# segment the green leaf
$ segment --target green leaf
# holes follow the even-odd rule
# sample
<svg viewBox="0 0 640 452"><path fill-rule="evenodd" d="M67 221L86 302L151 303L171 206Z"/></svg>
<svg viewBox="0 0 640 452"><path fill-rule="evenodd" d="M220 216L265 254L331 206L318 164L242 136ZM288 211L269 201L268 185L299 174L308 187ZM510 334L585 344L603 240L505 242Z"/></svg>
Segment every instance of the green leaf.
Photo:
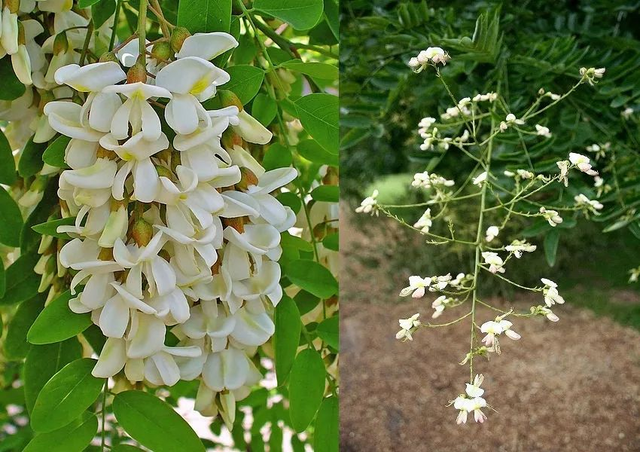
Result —
<svg viewBox="0 0 640 452"><path fill-rule="evenodd" d="M98 421L95 415L89 414L84 421L77 420L62 428L49 432L40 434L31 440L23 452L80 452L84 451L96 434L98 429Z"/></svg>
<svg viewBox="0 0 640 452"><path fill-rule="evenodd" d="M116 4L115 0L100 0L94 3L91 7L92 17L95 29L100 28L115 12Z"/></svg>
<svg viewBox="0 0 640 452"><path fill-rule="evenodd" d="M303 62L299 60L288 60L280 65L280 67L307 75L315 78L327 80L336 80L338 77L338 69L336 66L324 63L314 62Z"/></svg>
<svg viewBox="0 0 640 452"><path fill-rule="evenodd" d="M331 165L337 167L339 164L339 160L338 155L327 151L314 140L308 139L299 142L297 146L298 153L303 157L308 160L315 163Z"/></svg>
<svg viewBox="0 0 640 452"><path fill-rule="evenodd" d="M71 139L68 137L61 135L56 139L48 146L44 152L42 157L43 161L49 165L60 168L66 168L68 167L64 160L65 156L65 151Z"/></svg>
<svg viewBox="0 0 640 452"><path fill-rule="evenodd" d="M2 58L0 61L0 80L2 80L2 89L0 89L0 100L12 101L19 98L25 93L26 89L25 85L21 83L15 74L11 62L11 58Z"/></svg>
<svg viewBox="0 0 640 452"><path fill-rule="evenodd" d="M155 452L170 452L187 451L192 452L205 451L203 444L187 422L166 403L151 394L140 391L127 391L118 394L113 401L113 408L116 419L122 428L134 439Z"/></svg>
<svg viewBox="0 0 640 452"><path fill-rule="evenodd" d="M317 415L314 434L314 452L338 452L339 448L339 400L334 396L323 400Z"/></svg>
<svg viewBox="0 0 640 452"><path fill-rule="evenodd" d="M334 251L339 251L339 233L334 233L327 235L322 241L323 246L328 249Z"/></svg>
<svg viewBox="0 0 640 452"><path fill-rule="evenodd" d="M237 65L226 68L226 70L232 79L224 85L224 90L229 90L236 94L243 104L244 105L251 101L257 94L264 80L264 71L257 67L249 65Z"/></svg>
<svg viewBox="0 0 640 452"><path fill-rule="evenodd" d="M275 331L274 340L275 362L276 374L279 387L285 382L290 372L294 362L299 342L302 325L300 319L300 313L296 304L291 298L284 296L275 309Z"/></svg>
<svg viewBox="0 0 640 452"><path fill-rule="evenodd" d="M23 371L25 400L28 411L32 412L37 397L41 390L50 378L67 364L81 357L82 352L82 348L77 339L73 338L66 341L53 344L38 346L32 346L27 355Z"/></svg>
<svg viewBox="0 0 640 452"><path fill-rule="evenodd" d="M0 305L8 305L18 303L31 298L38 294L37 290L40 280L40 276L34 273L33 269L40 257L35 253L29 253L21 256L12 264L6 270L6 288L4 296L0 300Z"/></svg>
<svg viewBox="0 0 640 452"><path fill-rule="evenodd" d="M292 158L291 151L286 147L279 143L274 143L268 147L262 162L263 167L268 171L273 169L287 167L291 166L292 162Z"/></svg>
<svg viewBox="0 0 640 452"><path fill-rule="evenodd" d="M32 136L25 145L21 153L18 163L18 173L24 178L32 176L39 172L43 167L44 163L43 158L43 153L46 147L46 143L35 143Z"/></svg>
<svg viewBox="0 0 640 452"><path fill-rule="evenodd" d="M60 342L80 334L92 324L90 314L76 314L69 309L68 304L72 294L68 290L49 303L38 317L29 331L28 335L28 339L30 343L39 345Z"/></svg>
<svg viewBox="0 0 640 452"><path fill-rule="evenodd" d="M0 130L0 184L11 185L17 180L16 172L15 160L14 158L11 147L5 135Z"/></svg>
<svg viewBox="0 0 640 452"><path fill-rule="evenodd" d="M27 341L27 333L43 307L46 296L41 294L19 305L9 325L4 345L5 355L8 360L18 360L26 357L30 349L30 345Z"/></svg>
<svg viewBox="0 0 640 452"><path fill-rule="evenodd" d="M69 217L62 219L52 220L45 223L41 223L31 227L32 229L40 234L64 239L69 239L68 233L58 233L57 230L58 226L67 225L73 225L75 221L75 217Z"/></svg>
<svg viewBox="0 0 640 452"><path fill-rule="evenodd" d="M317 326L316 331L319 337L330 346L336 350L339 350L339 320L338 316L333 316L323 321Z"/></svg>
<svg viewBox="0 0 640 452"><path fill-rule="evenodd" d="M311 196L314 200L324 202L330 202L335 203L339 202L339 195L340 191L338 186L332 185L322 185L317 187L311 192Z"/></svg>
<svg viewBox="0 0 640 452"><path fill-rule="evenodd" d="M230 32L232 0L180 0L178 10L178 25L187 28L191 33L202 32Z"/></svg>
<svg viewBox="0 0 640 452"><path fill-rule="evenodd" d="M339 129L338 130L339 118L339 101L337 97L332 95L320 93L315 93L299 98L295 103L302 124L306 131L327 151L333 154L338 154Z"/></svg>
<svg viewBox="0 0 640 452"><path fill-rule="evenodd" d="M136 452L143 451L143 450L132 445L126 444L120 444L111 449L111 452Z"/></svg>
<svg viewBox="0 0 640 452"><path fill-rule="evenodd" d="M38 396L34 405L31 417L31 427L38 432L49 432L66 426L79 416L96 401L102 390L105 380L92 377L91 372L97 362L93 359L83 358L74 361L66 365L51 378L44 386Z"/></svg>
<svg viewBox="0 0 640 452"><path fill-rule="evenodd" d="M339 41L340 37L339 32L339 6L337 0L324 0L324 11L326 18L327 23L329 27L335 38Z"/></svg>
<svg viewBox="0 0 640 452"><path fill-rule="evenodd" d="M266 127L273 121L277 113L277 103L268 95L260 92L253 101L251 113L253 117Z"/></svg>
<svg viewBox="0 0 640 452"><path fill-rule="evenodd" d="M289 23L297 30L307 30L313 28L320 20L322 16L324 7L323 0L255 0L253 4L254 9L260 11Z"/></svg>
<svg viewBox="0 0 640 452"><path fill-rule="evenodd" d="M78 0L78 7L83 8L83 9L91 6L101 0Z"/></svg>
<svg viewBox="0 0 640 452"><path fill-rule="evenodd" d="M291 424L296 432L302 432L307 428L313 419L322 401L325 387L325 367L322 359L317 351L311 349L307 349L299 353L295 361L291 371L289 387L290 412Z"/></svg>
<svg viewBox="0 0 640 452"><path fill-rule="evenodd" d="M25 221L21 231L20 242L21 252L26 253L36 250L41 240L41 236L32 229L33 226L47 221L58 206L58 200L57 191L58 185L57 180L48 178L47 176L37 176L35 183L45 185L41 200L36 207L30 214Z"/></svg>
<svg viewBox="0 0 640 452"><path fill-rule="evenodd" d="M21 212L17 204L10 195L4 188L0 187L0 217L2 220L0 223L0 243L12 247L18 247L20 244L20 233L23 223Z"/></svg>
<svg viewBox="0 0 640 452"><path fill-rule="evenodd" d="M285 267L285 274L289 279L293 283L301 288L322 299L327 299L338 292L338 283L335 278L328 269L314 261L308 260L297 260L288 263Z"/></svg>
<svg viewBox="0 0 640 452"><path fill-rule="evenodd" d="M544 247L545 255L547 262L550 267L554 267L556 260L558 247L560 234L558 230L554 229L546 234L544 240Z"/></svg>

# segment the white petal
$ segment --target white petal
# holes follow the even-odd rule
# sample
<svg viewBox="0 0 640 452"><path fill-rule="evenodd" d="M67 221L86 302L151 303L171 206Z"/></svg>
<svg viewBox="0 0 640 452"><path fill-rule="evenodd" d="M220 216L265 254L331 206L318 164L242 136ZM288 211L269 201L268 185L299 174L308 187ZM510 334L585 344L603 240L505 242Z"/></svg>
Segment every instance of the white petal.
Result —
<svg viewBox="0 0 640 452"><path fill-rule="evenodd" d="M106 342L101 351L100 356L92 372L92 375L97 378L108 378L113 376L122 370L126 362L125 341L121 339L107 338Z"/></svg>
<svg viewBox="0 0 640 452"><path fill-rule="evenodd" d="M236 47L238 43L234 37L228 33L218 32L210 33L196 33L185 40L181 49L176 55L177 58L181 58L193 56L202 58L206 60L210 60L231 49Z"/></svg>

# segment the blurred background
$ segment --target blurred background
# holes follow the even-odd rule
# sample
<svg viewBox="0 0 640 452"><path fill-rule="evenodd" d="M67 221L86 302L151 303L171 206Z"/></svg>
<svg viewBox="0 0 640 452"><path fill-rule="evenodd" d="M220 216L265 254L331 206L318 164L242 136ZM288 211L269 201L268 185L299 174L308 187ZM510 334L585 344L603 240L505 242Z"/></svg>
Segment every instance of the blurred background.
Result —
<svg viewBox="0 0 640 452"><path fill-rule="evenodd" d="M341 407L341 450L492 451L640 451L640 285L630 282L630 270L640 265L640 20L640 1L428 1L346 0L341 3L341 236L343 317L341 322L343 395ZM473 259L463 247L428 247L420 235L387 219L352 214L359 202L377 187L381 204L424 202L429 194L410 189L413 174L427 170L457 181L473 168L473 162L458 156L421 151L417 125L423 116L437 117L453 104L431 69L414 75L405 63L428 46L440 46L451 53L451 62L441 71L457 99L499 89L513 112L522 111L535 100L539 89L562 94L578 81L580 67L606 67L606 75L595 87L583 86L549 113L544 123L553 133L551 140L520 139L507 133L496 138L497 164L501 171L527 167L536 172L557 172L555 162L575 151L589 156L605 181L600 190L593 186L593 179L573 174L568 190L559 185L541 195L541 200L557 205L569 205L578 191L605 204L601 214L587 219L582 215L566 216L561 228L552 229L544 220L514 221L503 237L524 237L539 249L508 268L511 279L526 285L536 285L542 275L556 281L567 303L553 308L561 320L555 324L542 319L519 320L515 325L522 338L519 342L503 342L503 355L478 361L479 372L485 372L486 399L496 408L485 425L455 425L456 410L445 405L459 393L467 377L467 369L457 364L468 350L468 324L417 331L414 342L402 343L394 339L398 320L419 311L425 320L431 317L431 296L418 301L397 297L409 276L467 272ZM525 310L541 301L491 277L482 279L482 296L498 307ZM478 206L460 203L449 213L459 238L473 232ZM423 208L392 211L412 225L421 215ZM444 313L442 323L455 319L456 313ZM480 310L480 319L495 317L491 312ZM589 151L596 143L601 153ZM441 233L435 221L433 232Z"/></svg>

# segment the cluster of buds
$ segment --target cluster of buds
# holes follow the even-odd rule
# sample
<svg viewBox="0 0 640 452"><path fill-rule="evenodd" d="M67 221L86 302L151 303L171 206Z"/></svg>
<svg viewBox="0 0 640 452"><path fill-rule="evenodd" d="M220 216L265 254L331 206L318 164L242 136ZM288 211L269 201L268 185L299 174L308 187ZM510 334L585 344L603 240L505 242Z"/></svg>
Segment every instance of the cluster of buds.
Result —
<svg viewBox="0 0 640 452"><path fill-rule="evenodd" d="M593 85L599 81L597 80L603 77L606 70L605 68L588 68L582 67L579 71L583 81L585 81L591 85Z"/></svg>
<svg viewBox="0 0 640 452"><path fill-rule="evenodd" d="M415 188L426 188L424 189L443 187L451 187L456 183L452 180L448 180L445 178L434 173L429 174L426 170L425 172L415 174L411 186Z"/></svg>
<svg viewBox="0 0 640 452"><path fill-rule="evenodd" d="M354 210L358 213L364 213L374 215L378 215L379 211L378 212L378 207L377 198L379 193L377 189L373 191L371 196L367 197L362 201L360 206Z"/></svg>

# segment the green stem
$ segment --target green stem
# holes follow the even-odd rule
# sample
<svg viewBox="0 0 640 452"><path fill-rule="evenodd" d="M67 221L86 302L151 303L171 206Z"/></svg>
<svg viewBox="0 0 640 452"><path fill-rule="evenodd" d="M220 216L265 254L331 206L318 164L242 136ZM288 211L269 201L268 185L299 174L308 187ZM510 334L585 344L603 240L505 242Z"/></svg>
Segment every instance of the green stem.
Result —
<svg viewBox="0 0 640 452"><path fill-rule="evenodd" d="M141 59L142 65L146 67L146 29L147 7L147 0L140 0L138 23L139 54Z"/></svg>
<svg viewBox="0 0 640 452"><path fill-rule="evenodd" d="M106 443L106 433L105 429L106 419L106 403L108 391L108 378L105 381L103 392L102 408L101 430L101 451L104 452Z"/></svg>
<svg viewBox="0 0 640 452"><path fill-rule="evenodd" d="M112 31L110 39L109 47L109 51L112 51L115 44L116 35L117 35L116 31L117 31L118 20L120 13L122 2L122 0L117 0L116 7L114 15L114 22L112 27Z"/></svg>
<svg viewBox="0 0 640 452"><path fill-rule="evenodd" d="M81 53L79 64L81 66L84 64L87 53L94 27L93 21L91 20L87 28L85 40L83 44L83 47Z"/></svg>

